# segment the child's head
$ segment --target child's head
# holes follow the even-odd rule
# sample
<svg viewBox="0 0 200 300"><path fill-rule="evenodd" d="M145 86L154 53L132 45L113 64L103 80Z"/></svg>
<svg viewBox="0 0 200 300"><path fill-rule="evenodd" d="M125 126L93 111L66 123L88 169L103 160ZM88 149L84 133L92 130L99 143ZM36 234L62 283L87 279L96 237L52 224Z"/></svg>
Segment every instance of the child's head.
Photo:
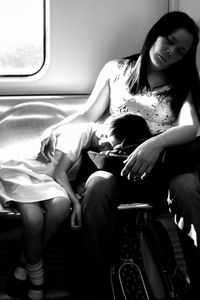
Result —
<svg viewBox="0 0 200 300"><path fill-rule="evenodd" d="M123 146L127 146L133 144L138 140L143 139L148 139L151 135L149 128L145 119L141 116L136 114L128 113L121 114L117 115L111 116L104 122L103 127L101 134L100 135L98 131L96 134L98 137L98 150L101 151L110 150L114 148L118 144L123 144Z"/></svg>

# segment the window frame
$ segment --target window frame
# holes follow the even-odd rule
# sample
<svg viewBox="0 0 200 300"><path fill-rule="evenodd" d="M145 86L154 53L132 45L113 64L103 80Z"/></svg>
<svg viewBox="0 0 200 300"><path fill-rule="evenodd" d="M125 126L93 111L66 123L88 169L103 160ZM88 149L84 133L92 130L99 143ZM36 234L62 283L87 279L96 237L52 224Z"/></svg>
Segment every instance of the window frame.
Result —
<svg viewBox="0 0 200 300"><path fill-rule="evenodd" d="M43 4L43 60L41 64L38 69L34 72L33 73L21 74L18 73L14 74L1 74L0 72L0 80L4 78L12 79L13 78L29 78L34 76L41 72L41 71L46 63L47 57L47 5L48 7L47 2L49 0L42 0Z"/></svg>

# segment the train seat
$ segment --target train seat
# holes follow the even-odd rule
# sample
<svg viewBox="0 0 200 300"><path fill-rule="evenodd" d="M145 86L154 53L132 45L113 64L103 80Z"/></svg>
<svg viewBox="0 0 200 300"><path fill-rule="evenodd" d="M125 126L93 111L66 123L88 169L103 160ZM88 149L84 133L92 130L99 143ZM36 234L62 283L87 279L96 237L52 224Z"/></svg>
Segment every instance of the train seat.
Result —
<svg viewBox="0 0 200 300"><path fill-rule="evenodd" d="M62 120L63 118L79 109L86 99L86 96L78 96L76 97L67 97L67 99L60 97L48 100L44 99L23 101L0 101L0 160L3 161L12 158L31 157L38 153L40 146L41 135L46 128ZM68 223L63 225L59 232L52 241L44 254L46 278L46 292L45 296L47 300L60 299L71 299L70 286L71 277L73 267L70 258L72 257L69 246L71 244L70 240L74 238L74 234L71 231ZM6 283L15 266L21 247L21 239L22 229L21 218L19 213L10 209L6 209L0 206L0 300L6 300L11 299L5 291ZM67 239L62 237L67 234Z"/></svg>

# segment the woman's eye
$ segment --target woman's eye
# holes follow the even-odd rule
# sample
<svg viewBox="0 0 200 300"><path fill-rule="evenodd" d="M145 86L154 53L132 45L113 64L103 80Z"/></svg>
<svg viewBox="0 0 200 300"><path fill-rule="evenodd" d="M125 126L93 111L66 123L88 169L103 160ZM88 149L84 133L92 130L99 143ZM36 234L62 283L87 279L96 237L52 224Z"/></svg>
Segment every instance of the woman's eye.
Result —
<svg viewBox="0 0 200 300"><path fill-rule="evenodd" d="M173 44L173 39L169 37L166 37L166 39L169 44Z"/></svg>
<svg viewBox="0 0 200 300"><path fill-rule="evenodd" d="M180 49L181 48L177 49L177 53L181 56L184 56L185 54L184 48L183 50L182 48Z"/></svg>

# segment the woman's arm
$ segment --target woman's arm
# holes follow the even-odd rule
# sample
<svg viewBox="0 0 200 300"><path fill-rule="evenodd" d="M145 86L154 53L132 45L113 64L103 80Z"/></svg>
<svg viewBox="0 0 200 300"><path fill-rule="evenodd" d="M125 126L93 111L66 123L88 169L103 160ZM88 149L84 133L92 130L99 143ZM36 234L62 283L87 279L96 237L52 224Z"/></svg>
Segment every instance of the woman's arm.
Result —
<svg viewBox="0 0 200 300"><path fill-rule="evenodd" d="M40 153L40 157L43 157L44 160L51 160L48 156L49 151L53 156L55 150L56 140L62 129L65 124L77 122L96 122L103 114L110 105L110 79L112 75L116 73L117 61L110 61L104 66L99 75L93 90L90 96L84 106L81 110L67 117L59 123L54 125L50 127L44 132L41 145Z"/></svg>
<svg viewBox="0 0 200 300"><path fill-rule="evenodd" d="M195 109L190 101L186 101L183 105L179 114L178 118L177 125L156 136L151 138L140 145L128 158L125 162L125 166L121 173L122 176L126 176L130 179L136 177L140 177L144 174L148 175L151 171L160 155L162 151L170 147L180 145L189 142L195 138L198 130L198 118Z"/></svg>
<svg viewBox="0 0 200 300"><path fill-rule="evenodd" d="M117 61L110 61L104 66L99 74L92 92L90 96L82 109L78 112L69 116L65 119L56 125L54 126L54 130L59 131L60 124L64 125L63 124L71 122L96 122L102 116L105 111L109 106L110 102L110 80L112 76L116 73L117 65Z"/></svg>
<svg viewBox="0 0 200 300"><path fill-rule="evenodd" d="M190 101L185 101L181 109L178 117L177 126L171 128L156 137L158 142L159 142L162 149L165 149L172 146L175 146L183 144L189 142L195 138L198 130L199 123L196 111L195 111L194 107Z"/></svg>
<svg viewBox="0 0 200 300"><path fill-rule="evenodd" d="M81 208L79 200L79 195L75 194L70 183L68 175L68 171L72 165L72 162L66 154L62 153L62 155L57 166L56 167L54 173L54 178L66 191L72 203L73 209L71 217L71 224L72 228L76 229L81 227Z"/></svg>

